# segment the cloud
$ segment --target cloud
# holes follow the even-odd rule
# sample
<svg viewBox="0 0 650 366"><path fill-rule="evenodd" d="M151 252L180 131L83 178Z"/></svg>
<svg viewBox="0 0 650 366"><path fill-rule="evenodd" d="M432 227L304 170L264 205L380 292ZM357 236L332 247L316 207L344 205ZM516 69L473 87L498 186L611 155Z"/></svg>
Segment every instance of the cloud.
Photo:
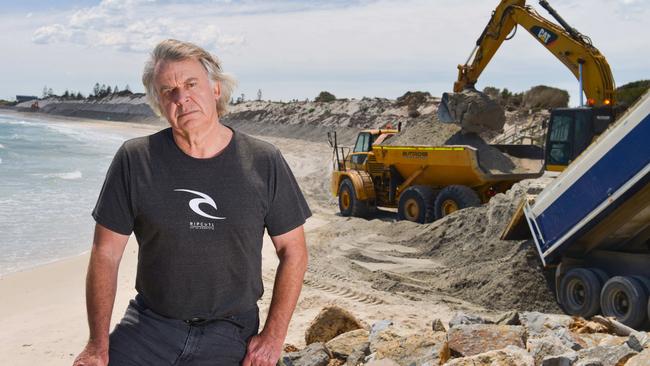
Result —
<svg viewBox="0 0 650 366"><path fill-rule="evenodd" d="M44 44L60 42L68 40L70 38L71 34L63 25L59 24L54 24L42 27L41 27L34 32L32 39L33 42L39 44Z"/></svg>
<svg viewBox="0 0 650 366"><path fill-rule="evenodd" d="M178 17L165 16L167 4L154 4L156 0L103 0L99 5L78 10L68 16L65 22L43 26L35 30L32 37L33 42L39 44L48 44L66 42L92 47L108 47L127 52L146 52L162 39L169 38L192 39L209 49L222 51L235 48L245 44L244 35L224 33L217 27L204 21L203 24L193 21L190 16ZM191 8L196 11L196 7Z"/></svg>

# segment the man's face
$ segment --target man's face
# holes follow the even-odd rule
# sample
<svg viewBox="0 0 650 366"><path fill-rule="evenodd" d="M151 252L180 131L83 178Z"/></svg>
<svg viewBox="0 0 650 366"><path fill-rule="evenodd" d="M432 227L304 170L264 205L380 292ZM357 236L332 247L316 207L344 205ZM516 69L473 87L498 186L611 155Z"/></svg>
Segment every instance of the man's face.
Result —
<svg viewBox="0 0 650 366"><path fill-rule="evenodd" d="M161 111L172 127L179 132L188 133L194 130L205 129L218 120L216 102L220 96L220 85L217 81L212 86L209 80L207 71L198 60L191 59L180 61L161 61L156 65L155 72L154 86L157 90Z"/></svg>

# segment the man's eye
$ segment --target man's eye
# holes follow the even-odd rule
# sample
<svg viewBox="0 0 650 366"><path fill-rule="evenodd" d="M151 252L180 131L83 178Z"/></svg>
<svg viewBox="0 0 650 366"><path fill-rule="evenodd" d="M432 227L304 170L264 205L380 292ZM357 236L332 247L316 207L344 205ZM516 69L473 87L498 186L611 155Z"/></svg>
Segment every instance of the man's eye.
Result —
<svg viewBox="0 0 650 366"><path fill-rule="evenodd" d="M191 88L195 87L197 84L196 82L191 82L187 84L189 85L188 86Z"/></svg>

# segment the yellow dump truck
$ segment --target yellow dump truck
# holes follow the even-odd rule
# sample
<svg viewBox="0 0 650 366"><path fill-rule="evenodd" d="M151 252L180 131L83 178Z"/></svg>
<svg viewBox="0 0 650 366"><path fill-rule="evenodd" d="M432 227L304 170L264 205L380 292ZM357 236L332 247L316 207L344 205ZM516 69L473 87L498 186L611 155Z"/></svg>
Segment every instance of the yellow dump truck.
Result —
<svg viewBox="0 0 650 366"><path fill-rule="evenodd" d="M330 144L334 149L335 159L331 182L331 190L334 197L338 197L340 211L343 216L370 217L375 213L377 207L397 208L399 219L422 223L431 222L460 209L485 203L493 196L507 190L515 183L523 179L539 177L542 173L543 150L537 146L517 145L493 145L489 146L516 158L537 161L537 170L522 172L495 172L484 168L480 162L478 150L471 146L458 145L450 146L391 146L383 143L400 131L392 129L379 130L366 130L359 133L353 149L338 146L335 132L327 134Z"/></svg>

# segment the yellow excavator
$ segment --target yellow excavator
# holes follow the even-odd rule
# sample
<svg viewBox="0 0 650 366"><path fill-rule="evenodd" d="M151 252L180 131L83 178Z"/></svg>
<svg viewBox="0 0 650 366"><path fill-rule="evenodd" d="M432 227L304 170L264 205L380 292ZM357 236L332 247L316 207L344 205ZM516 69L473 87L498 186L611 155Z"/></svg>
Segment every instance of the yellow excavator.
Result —
<svg viewBox="0 0 650 366"><path fill-rule="evenodd" d="M615 85L609 65L603 55L593 45L589 37L582 34L572 27L544 0L540 0L539 4L550 13L560 25L551 22L541 16L523 0L502 0L493 13L465 64L458 66L458 78L454 85L454 92L458 93L467 88L473 88L479 77L503 42L512 38L516 32L518 26L525 28L532 36L568 68L578 80L580 85L580 108L559 108L552 111L547 132L545 158L546 170L561 171L572 161L601 133L614 121L613 106L615 102ZM448 101L449 95L444 93L438 112L439 119L444 122L453 122L449 112ZM583 91L588 100L583 104Z"/></svg>

